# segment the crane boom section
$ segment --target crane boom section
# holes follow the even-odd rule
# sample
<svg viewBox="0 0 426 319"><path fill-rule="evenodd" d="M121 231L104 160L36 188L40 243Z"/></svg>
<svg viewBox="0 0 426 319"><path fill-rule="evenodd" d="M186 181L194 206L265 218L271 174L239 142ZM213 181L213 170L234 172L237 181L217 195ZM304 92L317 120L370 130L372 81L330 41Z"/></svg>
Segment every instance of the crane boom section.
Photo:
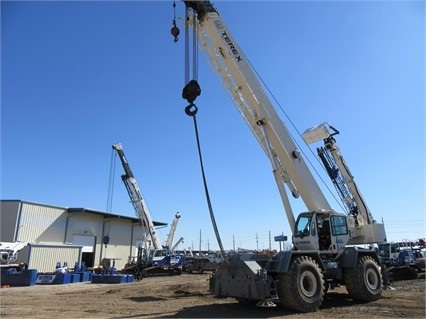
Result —
<svg viewBox="0 0 426 319"><path fill-rule="evenodd" d="M183 239L185 238L181 237L180 238L171 249L171 251L174 251L179 245L181 243L185 240Z"/></svg>
<svg viewBox="0 0 426 319"><path fill-rule="evenodd" d="M112 146L114 150L116 150L121 162L125 172L121 177L123 182L124 183L132 204L134 207L136 216L140 219L141 225L147 233L151 239L154 249L161 249L162 247L161 242L157 236L156 233L155 227L147 206L142 195L136 180L133 175L128 162L125 155L121 144L115 144Z"/></svg>
<svg viewBox="0 0 426 319"><path fill-rule="evenodd" d="M184 1L187 6L193 9L192 14L197 16L198 25L193 25L194 18L188 19L188 24L196 30L200 45L208 56L207 61L218 75L227 92L270 160L273 168L277 183L285 183L295 198L300 195L309 211L320 210L331 210L330 205L319 187L285 125L276 112L268 97L265 93L260 82L241 49L233 38L220 16L208 1ZM291 225L294 225L294 219L287 211L287 216ZM277 188L282 189L281 184Z"/></svg>
<svg viewBox="0 0 426 319"><path fill-rule="evenodd" d="M177 213L176 212L175 217L170 228L170 231L166 241L166 247L170 249L172 247L174 236L177 226L178 223L180 218L181 217L179 213Z"/></svg>

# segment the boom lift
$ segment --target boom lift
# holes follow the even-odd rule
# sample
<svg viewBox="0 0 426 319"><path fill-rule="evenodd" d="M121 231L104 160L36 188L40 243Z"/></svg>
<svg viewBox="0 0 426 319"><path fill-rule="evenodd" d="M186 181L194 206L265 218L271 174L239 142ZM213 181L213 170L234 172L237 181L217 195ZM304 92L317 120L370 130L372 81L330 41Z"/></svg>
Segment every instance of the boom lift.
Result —
<svg viewBox="0 0 426 319"><path fill-rule="evenodd" d="M168 249L163 247L156 233L155 227L147 206L143 198L138 185L125 155L121 144L115 144L111 146L117 152L125 172L121 177L130 198L131 202L134 207L136 215L140 220L144 238L146 240L145 247L138 247L138 254L136 262L126 267L122 272L130 273L134 273L137 279L150 276L159 275L180 275L182 266L184 262L184 258L180 256L176 256L176 258L171 259ZM150 242L153 246L149 245Z"/></svg>
<svg viewBox="0 0 426 319"><path fill-rule="evenodd" d="M199 47L205 55L213 70L217 72L224 87L271 162L272 169L290 226L293 231L293 250L284 251L266 260L242 260L240 256L230 257L222 263L210 280L210 290L214 295L232 297L242 303L255 303L261 306L274 306L277 298L285 308L300 312L311 312L320 307L328 288L341 284L345 285L352 299L360 301L372 301L380 299L383 287L380 261L375 250L350 245L379 243L386 241L384 226L376 222L364 205L359 205L362 198L358 196L350 205L357 208L352 209L348 215L334 211L315 180L295 142L277 113L248 61L219 14L209 1L183 1L186 5L188 17L184 24L193 29L199 42ZM287 194L287 190L296 198L301 198L309 211L302 213L295 219ZM336 168L344 176L350 175L345 166L340 165ZM194 98L187 99L190 104L185 111L193 106ZM195 80L190 80L184 90L194 84ZM340 164L344 164L343 158L339 158ZM198 86L197 93L201 92Z"/></svg>

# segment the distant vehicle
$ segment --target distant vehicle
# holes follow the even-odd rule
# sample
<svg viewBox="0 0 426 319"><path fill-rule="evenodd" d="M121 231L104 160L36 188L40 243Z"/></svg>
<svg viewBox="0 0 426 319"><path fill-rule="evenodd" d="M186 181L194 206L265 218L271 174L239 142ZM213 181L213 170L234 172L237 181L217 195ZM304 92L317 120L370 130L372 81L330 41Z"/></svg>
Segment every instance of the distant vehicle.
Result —
<svg viewBox="0 0 426 319"><path fill-rule="evenodd" d="M204 271L209 271L213 272L216 271L217 267L218 267L219 263L215 261L210 261L210 259L208 258L192 258L194 259L188 261L185 266L186 272L191 273L195 272L200 273L200 274L206 272Z"/></svg>
<svg viewBox="0 0 426 319"><path fill-rule="evenodd" d="M388 243L378 243L378 253L381 263L386 266L392 280L398 280L417 279L417 259L413 250L410 246L405 245L404 243L394 242Z"/></svg>
<svg viewBox="0 0 426 319"><path fill-rule="evenodd" d="M194 262L194 259L197 257L190 256L186 256L185 261L185 262L182 267L182 271L185 272L187 272L188 268L188 266Z"/></svg>
<svg viewBox="0 0 426 319"><path fill-rule="evenodd" d="M17 270L20 270L28 267L28 265L23 263L19 264L15 264L18 258L18 252L22 250L23 248L27 246L27 242L0 242L1 268L1 269L5 269L14 268Z"/></svg>
<svg viewBox="0 0 426 319"><path fill-rule="evenodd" d="M426 250L424 249L420 249L422 250L414 250L415 261L415 265L414 266L417 270L419 272L425 272L426 268Z"/></svg>

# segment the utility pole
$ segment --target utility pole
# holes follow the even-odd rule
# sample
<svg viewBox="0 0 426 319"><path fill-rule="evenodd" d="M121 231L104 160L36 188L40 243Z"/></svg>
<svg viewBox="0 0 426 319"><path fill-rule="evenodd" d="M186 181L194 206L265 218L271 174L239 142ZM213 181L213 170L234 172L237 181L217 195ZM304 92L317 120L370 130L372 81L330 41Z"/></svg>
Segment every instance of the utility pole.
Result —
<svg viewBox="0 0 426 319"><path fill-rule="evenodd" d="M199 237L199 253L201 257L201 253L202 249L201 247L202 241L201 237L202 239L201 234L201 230L200 228Z"/></svg>
<svg viewBox="0 0 426 319"><path fill-rule="evenodd" d="M258 242L258 235L256 232L256 239L257 251L259 251Z"/></svg>
<svg viewBox="0 0 426 319"><path fill-rule="evenodd" d="M271 244L271 232L269 229L269 251L272 251Z"/></svg>
<svg viewBox="0 0 426 319"><path fill-rule="evenodd" d="M233 233L233 249L235 252L235 236Z"/></svg>

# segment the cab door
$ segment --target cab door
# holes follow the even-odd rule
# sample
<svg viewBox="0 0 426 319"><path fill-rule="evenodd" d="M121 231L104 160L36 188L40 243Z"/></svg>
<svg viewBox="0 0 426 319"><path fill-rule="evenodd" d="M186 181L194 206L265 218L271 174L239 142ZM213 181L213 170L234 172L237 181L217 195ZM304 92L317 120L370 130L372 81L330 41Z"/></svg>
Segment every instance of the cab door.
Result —
<svg viewBox="0 0 426 319"><path fill-rule="evenodd" d="M297 249L302 250L319 250L318 237L318 231L316 218L316 214L311 212L312 213L303 213L299 215L295 225L295 228L293 238L293 243Z"/></svg>

